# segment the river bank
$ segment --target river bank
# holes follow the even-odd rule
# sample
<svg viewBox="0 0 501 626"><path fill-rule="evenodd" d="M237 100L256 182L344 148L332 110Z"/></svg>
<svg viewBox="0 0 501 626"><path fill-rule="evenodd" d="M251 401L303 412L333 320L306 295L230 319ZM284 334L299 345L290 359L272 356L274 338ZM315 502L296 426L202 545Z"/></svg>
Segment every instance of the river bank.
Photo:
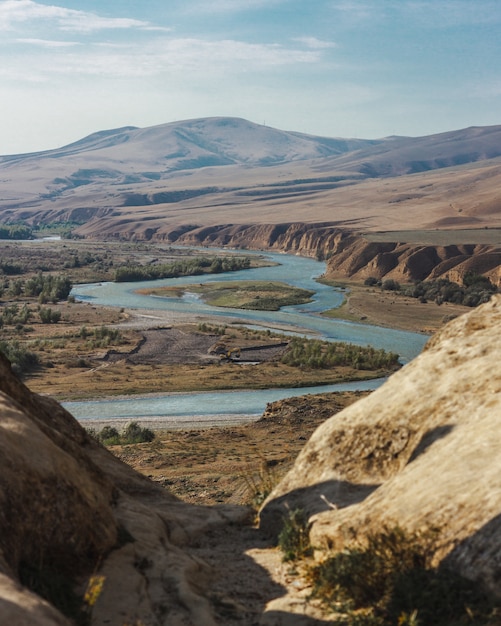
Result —
<svg viewBox="0 0 501 626"><path fill-rule="evenodd" d="M346 283L342 285L346 290L345 298L340 307L328 311L324 314L331 318L351 321L400 330L431 335L452 318L463 314L471 309L465 306L445 302L441 305L431 302L421 303L419 299L408 297L392 291L385 291L377 287L369 287L356 283Z"/></svg>

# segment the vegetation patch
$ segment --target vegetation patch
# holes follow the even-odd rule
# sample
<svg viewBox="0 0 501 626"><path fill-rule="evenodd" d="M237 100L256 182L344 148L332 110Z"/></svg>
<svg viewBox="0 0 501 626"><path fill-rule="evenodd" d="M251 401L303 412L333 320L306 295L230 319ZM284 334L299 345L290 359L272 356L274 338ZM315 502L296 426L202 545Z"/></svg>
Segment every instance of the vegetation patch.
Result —
<svg viewBox="0 0 501 626"><path fill-rule="evenodd" d="M338 366L348 366L358 370L395 369L399 367L398 359L400 355L380 349L376 349L371 346L359 346L347 343L310 340L303 338L291 338L288 349L281 359L282 363L295 367L304 367L312 369L326 369Z"/></svg>
<svg viewBox="0 0 501 626"><path fill-rule="evenodd" d="M432 566L434 532L409 534L397 526L368 536L366 542L354 545L326 559L323 563L310 569L310 576L313 587L313 597L318 599L338 617L334 623L345 626L456 626L465 625L480 626L490 624L496 609L493 600L486 595L477 584L446 568L436 568Z"/></svg>
<svg viewBox="0 0 501 626"><path fill-rule="evenodd" d="M312 555L312 549L309 538L309 533L310 527L307 514L303 509L295 509L290 511L283 519L283 526L278 538L278 545L282 552L284 561L295 561L306 557Z"/></svg>
<svg viewBox="0 0 501 626"><path fill-rule="evenodd" d="M423 303L430 301L440 305L446 302L471 307L475 307L488 301L499 289L485 276L469 272L464 275L462 285L444 278L431 281L418 281L410 285L402 286L396 281L392 279L381 281L373 277L366 278L364 285L369 286L379 286L382 290L399 292L403 295L418 299Z"/></svg>
<svg viewBox="0 0 501 626"><path fill-rule="evenodd" d="M237 308L242 309L275 311L285 306L303 304L311 301L312 291L296 288L284 283L259 281L245 281L245 283L234 282L209 283L202 285L189 285L170 288L155 288L146 292L152 295L182 297L189 293L199 294L205 302L213 306Z"/></svg>
<svg viewBox="0 0 501 626"><path fill-rule="evenodd" d="M202 256L168 263L143 265L135 264L126 264L115 269L115 282L126 282L141 281L207 274L214 274L232 271L237 271L251 268L251 259L247 257L228 256L222 257L206 257Z"/></svg>
<svg viewBox="0 0 501 626"><path fill-rule="evenodd" d="M120 445L144 443L152 442L155 438L155 433L150 429L142 427L136 422L130 422L125 428L121 434L115 427L106 426L99 432L89 428L88 432L96 439L104 445L108 446L113 445Z"/></svg>

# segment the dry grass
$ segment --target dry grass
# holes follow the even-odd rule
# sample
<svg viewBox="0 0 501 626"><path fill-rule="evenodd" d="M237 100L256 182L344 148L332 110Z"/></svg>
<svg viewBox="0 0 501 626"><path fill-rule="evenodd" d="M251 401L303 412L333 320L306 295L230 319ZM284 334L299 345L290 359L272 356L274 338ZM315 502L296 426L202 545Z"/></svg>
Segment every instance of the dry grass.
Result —
<svg viewBox="0 0 501 626"><path fill-rule="evenodd" d="M410 331L431 334L440 328L449 320L463 314L471 309L465 306L446 303L439 305L433 302L422 303L417 299L404 296L394 292L383 291L376 287L367 287L352 283L346 283L347 291L346 300L340 308L331 310L323 314L333 318L342 319Z"/></svg>
<svg viewBox="0 0 501 626"><path fill-rule="evenodd" d="M203 504L231 503L244 504L257 504L288 470L311 434L326 419L369 392L346 392L313 396L292 398L273 403L266 417L257 422L242 426L180 431L158 431L156 440L150 443L111 447L113 452L137 470L165 486L173 493L186 501Z"/></svg>

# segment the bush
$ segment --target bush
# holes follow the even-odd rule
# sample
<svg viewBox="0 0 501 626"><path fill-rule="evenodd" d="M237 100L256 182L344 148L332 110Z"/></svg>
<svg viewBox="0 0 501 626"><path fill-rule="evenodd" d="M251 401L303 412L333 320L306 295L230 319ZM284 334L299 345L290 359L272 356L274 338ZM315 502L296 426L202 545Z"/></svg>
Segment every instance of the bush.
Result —
<svg viewBox="0 0 501 626"><path fill-rule="evenodd" d="M40 318L42 323L47 324L54 323L54 324L59 322L61 318L61 312L57 310L53 310L50 308L40 308L39 313Z"/></svg>
<svg viewBox="0 0 501 626"><path fill-rule="evenodd" d="M494 293L498 291L486 276L467 273L463 280L463 286L460 285L447 279L439 279L432 281L418 281L413 285L404 289L404 294L411 297L418 298L422 302L432 301L440 304L447 302L473 307L488 301Z"/></svg>
<svg viewBox="0 0 501 626"><path fill-rule="evenodd" d="M153 441L155 438L155 433L151 430L147 428L141 428L137 422L130 422L121 435L116 428L111 426L104 426L101 431L97 432L93 429L89 429L87 432L95 438L105 446L144 443Z"/></svg>
<svg viewBox="0 0 501 626"><path fill-rule="evenodd" d="M300 509L291 510L283 520L283 527L278 537L278 545L282 552L284 561L293 561L310 555L312 551L309 539L309 533L310 527L307 515L304 510Z"/></svg>
<svg viewBox="0 0 501 626"><path fill-rule="evenodd" d="M152 442L155 436L154 432L149 429L145 428L141 428L137 422L131 422L126 428L122 436L123 443L137 443Z"/></svg>
<svg viewBox="0 0 501 626"><path fill-rule="evenodd" d="M450 626L464 624L475 626L487 625L495 605L480 589L479 585L445 568L436 569L431 566L433 555L432 543L433 533L421 534L408 534L397 526L369 536L365 545L356 545L336 554L309 571L314 586L313 595L334 611L345 613L338 623L346 626L355 625L393 626L416 624L424 626Z"/></svg>
<svg viewBox="0 0 501 626"><path fill-rule="evenodd" d="M295 337L291 339L287 350L281 359L282 363L290 366L314 369L325 369L338 366L346 366L364 370L392 369L398 367L398 355L381 349L376 349L371 346L359 346L347 343L304 339Z"/></svg>
<svg viewBox="0 0 501 626"><path fill-rule="evenodd" d="M22 346L16 341L9 342L5 341L0 341L0 350L7 358L11 363L13 371L18 374L22 374L35 369L39 366L39 358L35 353L31 352Z"/></svg>
<svg viewBox="0 0 501 626"><path fill-rule="evenodd" d="M399 291L401 287L398 281L392 279L388 279L382 282L382 289L384 290L395 291Z"/></svg>

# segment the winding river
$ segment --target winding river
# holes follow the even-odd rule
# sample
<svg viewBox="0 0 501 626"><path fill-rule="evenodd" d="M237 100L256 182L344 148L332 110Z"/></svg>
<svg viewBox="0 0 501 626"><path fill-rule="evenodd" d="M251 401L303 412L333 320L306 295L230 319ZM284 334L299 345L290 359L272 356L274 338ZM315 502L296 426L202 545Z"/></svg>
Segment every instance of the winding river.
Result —
<svg viewBox="0 0 501 626"><path fill-rule="evenodd" d="M259 253L278 265L229 273L130 283L100 283L75 286L72 292L76 299L101 305L138 309L171 311L182 314L220 317L251 326L278 328L307 335L320 337L330 341L343 341L382 348L398 353L404 363L419 354L427 339L424 335L323 317L319 315L322 311L339 306L345 297L341 291L314 281L325 271L325 264L309 258L272 253ZM63 403L78 420L130 418L172 418L173 426L189 422L217 420L218 415L225 422L247 420L261 414L268 402L296 395L351 389L374 389L381 381L362 382L311 388L270 390L230 393L226 392L181 394L173 393L144 397ZM213 308L190 294L183 298L150 296L136 293L138 289L153 287L195 284L211 281L241 281L260 280L280 281L316 292L313 301L307 304L285 307L276 312ZM253 254L246 250L245 255Z"/></svg>

